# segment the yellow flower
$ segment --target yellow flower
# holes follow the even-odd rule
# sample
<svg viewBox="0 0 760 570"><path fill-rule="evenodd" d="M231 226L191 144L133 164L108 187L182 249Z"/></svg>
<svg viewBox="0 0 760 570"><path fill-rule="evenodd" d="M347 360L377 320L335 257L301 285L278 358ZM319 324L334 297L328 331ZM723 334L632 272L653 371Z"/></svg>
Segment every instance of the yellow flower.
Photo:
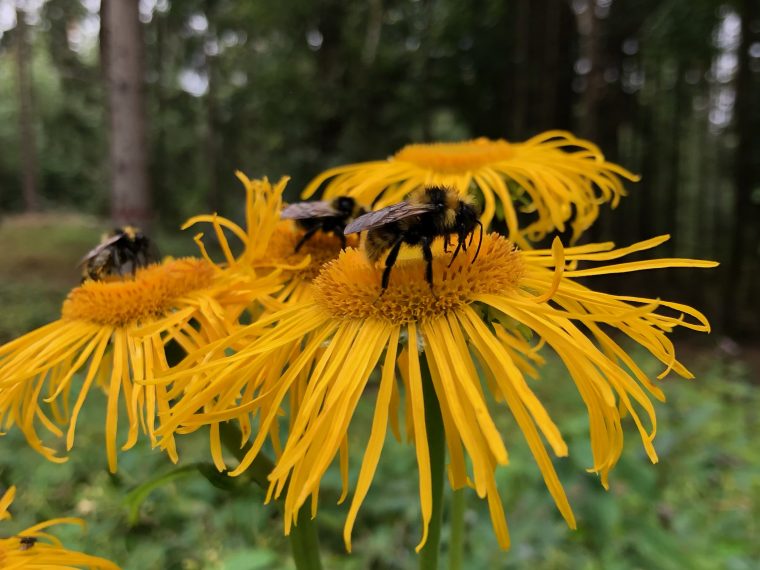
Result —
<svg viewBox="0 0 760 570"><path fill-rule="evenodd" d="M107 560L79 552L66 549L58 539L47 532L50 527L62 524L70 524L85 525L83 520L76 518L59 518L36 524L10 537L0 537L0 568L11 570L35 569L44 570L88 568L94 570L119 570L118 566ZM15 487L10 487L0 500L0 521L10 519L9 507L15 496Z"/></svg>
<svg viewBox="0 0 760 570"><path fill-rule="evenodd" d="M211 223L224 255L224 261L218 264L230 271L245 273L254 270L258 272L277 269L285 272L284 280L286 284L273 301L269 299L270 307L279 306L286 301L297 301L309 295L309 283L318 273L324 263L337 257L342 247L340 240L335 235L319 232L306 242L296 254L295 247L304 233L292 220L280 220L280 213L283 205L282 196L289 178L283 177L273 186L267 178L250 180L243 172L236 172L237 177L243 184L246 192L245 215L245 229L228 219L217 215L201 215L190 218L182 227L186 229L200 223ZM236 257L233 252L233 247L225 234L225 228L239 239L243 251ZM207 252L202 240L204 234L198 233L195 238L205 259L213 263ZM357 236L347 236L347 245L355 245L359 242Z"/></svg>
<svg viewBox="0 0 760 570"><path fill-rule="evenodd" d="M508 464L507 449L486 404L492 399L507 406L522 431L558 509L571 527L576 526L573 514L544 444L544 439L557 457L569 452L558 429L530 387L528 378L537 376L534 364L542 362L538 350L546 343L564 363L589 412L592 466L606 488L609 471L619 459L623 443L621 417L631 415L651 461L657 461L652 443L657 425L650 396L663 400L662 392L640 369L605 328L621 333L643 346L665 365L662 377L671 370L686 378L692 374L679 362L667 334L678 326L708 332L707 319L693 308L673 302L600 293L577 283L574 278L665 267L714 267L716 263L681 259L657 259L578 269L579 262L612 260L662 244L667 235L617 250L609 243L586 245L564 249L556 239L551 250L519 251L501 235L485 235L477 260L473 248L461 253L449 267L450 258L438 243L433 262L434 290L424 281L424 261L406 258L395 265L388 289L380 293L382 267L370 266L361 252L350 248L323 269L313 285L313 300L295 304L215 343L207 361L192 373L207 377L192 396L181 399L172 409L169 425L198 425L225 421L245 413L258 413L259 431L244 459L231 474L240 474L251 465L288 401L291 415L288 440L271 475L270 497L284 494L286 534L309 496L315 511L321 478L337 454L344 483L342 500L348 495L348 431L355 409L375 369L381 371L372 427L343 534L349 550L351 530L378 463L388 427L400 438L399 415L403 388L407 438L415 443L419 473L419 488L424 531L420 547L424 544L432 508L430 463L423 400L423 375L428 368L443 418L449 461L449 479L455 489L470 485L487 500L500 546L509 545L506 523L494 476L496 466ZM225 401L211 412L201 411L202 401L245 392L246 398ZM229 357L223 352L228 346L240 346L245 338L251 342ZM540 340L531 343L527 330Z"/></svg>
<svg viewBox="0 0 760 570"><path fill-rule="evenodd" d="M128 449L136 443L140 426L155 441L154 432L158 417L168 409L170 401L182 392L182 385L169 386L152 383L154 375L167 368L167 344L173 342L187 354L215 339L226 337L238 327L237 316L256 298L272 294L282 287L276 276L242 281L221 272L203 259L174 259L139 270L133 278L104 282L88 281L72 290L63 304L61 318L0 347L0 419L5 430L15 424L21 429L31 446L51 461L62 462L67 459L43 443L38 433L38 425L57 438L63 436L62 427L66 427L66 450L73 447L78 416L93 385L100 384L107 395L106 444L109 470L116 471L116 435L120 406L125 410L130 430L122 449ZM176 448L173 441L164 445L173 461L177 460ZM80 370L85 374L81 384L73 379Z"/></svg>
<svg viewBox="0 0 760 570"><path fill-rule="evenodd" d="M324 198L348 194L363 203L381 207L401 201L414 189L428 185L439 185L456 188L463 194L475 189L482 193L485 207L481 220L487 228L498 208L502 209L511 240L523 247L555 230L564 231L566 222L572 227L574 241L598 216L600 203L611 202L615 208L624 192L620 177L636 182L638 177L616 164L607 162L596 145L564 131L548 131L520 144L484 138L453 143L412 144L404 147L387 160L366 162L335 167L324 172L314 179L303 192L304 197L310 197L325 183ZM519 209L528 224L519 218L514 203L523 204Z"/></svg>
<svg viewBox="0 0 760 570"><path fill-rule="evenodd" d="M285 177L273 185L266 178L251 180L242 173L236 172L246 191L245 210L245 228L217 214L194 216L183 225L185 229L200 223L210 223L224 255L223 261L217 263L212 260L204 245L202 232L194 237L203 257L210 263L214 263L225 274L244 280L251 276L276 275L282 286L270 296L259 296L247 309L254 321L277 309L311 299L311 282L325 262L335 259L342 248L340 240L332 234L316 233L296 254L295 247L305 232L290 220L281 220L282 196L289 178ZM247 378L241 378L241 391L231 388L224 393L205 399L206 387L204 376L197 373L199 361L208 359L216 343L208 346L200 346L173 370L177 385L182 386L183 400L187 406L196 401L205 414L213 414L220 410L225 411L250 398L250 391L244 384ZM161 428L156 433L166 435L159 444L172 450L174 434L190 433L205 425L188 423L181 427L168 412L163 416ZM225 469L219 423L211 424L210 435L211 454L215 464L220 471ZM266 371L258 370L256 375L276 379L291 353L282 351L277 355L272 355ZM238 423L243 440L247 440L252 430L249 414L242 412L234 418ZM280 429L274 424L270 430L270 437L276 453L280 450ZM240 348L234 342L236 335L232 333L219 341L227 347ZM357 236L347 236L348 245L357 245ZM231 243L225 232L232 234L240 243ZM235 249L241 250L236 256Z"/></svg>

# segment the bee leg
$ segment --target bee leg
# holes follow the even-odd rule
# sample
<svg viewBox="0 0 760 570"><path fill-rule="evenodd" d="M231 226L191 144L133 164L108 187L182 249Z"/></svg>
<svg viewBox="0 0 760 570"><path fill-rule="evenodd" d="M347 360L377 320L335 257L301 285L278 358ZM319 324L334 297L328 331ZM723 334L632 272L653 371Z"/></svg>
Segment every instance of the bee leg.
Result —
<svg viewBox="0 0 760 570"><path fill-rule="evenodd" d="M386 258L385 264L385 268L383 272L381 284L381 295L387 289L392 268L394 266L402 244L403 239L397 239Z"/></svg>
<svg viewBox="0 0 760 570"><path fill-rule="evenodd" d="M143 268L148 266L148 260L147 256L144 252L140 251L139 251L135 254L136 258L136 267L139 268Z"/></svg>
<svg viewBox="0 0 760 570"><path fill-rule="evenodd" d="M137 258L135 253L131 251L125 251L125 258L127 258L130 264L128 269L129 269L128 273L134 277L136 273L137 267Z"/></svg>
<svg viewBox="0 0 760 570"><path fill-rule="evenodd" d="M461 238L458 241L457 245L453 253L449 264L448 267L452 267L451 266L459 253L461 248L462 248L463 243L463 239L462 241Z"/></svg>
<svg viewBox="0 0 760 570"><path fill-rule="evenodd" d="M338 237L341 243L341 249L346 249L347 244L346 237L343 232L344 228L342 228L338 227L333 230L333 234L337 237Z"/></svg>
<svg viewBox="0 0 760 570"><path fill-rule="evenodd" d="M448 253L448 249L451 244L450 239L450 234L447 233L444 237L444 253Z"/></svg>
<svg viewBox="0 0 760 570"><path fill-rule="evenodd" d="M483 236L483 227L482 222L478 221L476 222L479 227L480 232L479 235L479 240L477 248L474 256L471 262L472 263L474 263L478 256L481 248ZM474 232L473 230L473 234L474 236Z"/></svg>
<svg viewBox="0 0 760 570"><path fill-rule="evenodd" d="M426 239L422 241L422 245L423 257L426 263L425 270L425 279L428 283L432 293L433 291L433 279L432 266L433 256L429 240Z"/></svg>
<svg viewBox="0 0 760 570"><path fill-rule="evenodd" d="M296 245L294 251L297 253L302 246L321 228L319 226L315 226L306 231Z"/></svg>
<svg viewBox="0 0 760 570"><path fill-rule="evenodd" d="M113 275L114 273L121 277L124 275L122 269L124 264L124 260L122 255L118 250L114 249L111 258L111 267L106 271L106 275L110 274Z"/></svg>

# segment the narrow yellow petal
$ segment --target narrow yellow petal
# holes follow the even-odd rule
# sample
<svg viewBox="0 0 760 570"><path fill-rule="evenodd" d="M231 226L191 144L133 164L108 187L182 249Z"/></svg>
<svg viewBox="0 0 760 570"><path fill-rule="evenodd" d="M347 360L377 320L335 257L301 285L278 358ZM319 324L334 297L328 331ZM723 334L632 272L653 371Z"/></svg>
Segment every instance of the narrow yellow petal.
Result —
<svg viewBox="0 0 760 570"><path fill-rule="evenodd" d="M360 507L367 494L377 466L386 436L391 396L395 382L394 372L399 335L399 328L394 328L388 341L388 346L382 371L382 375L375 405L375 410L369 439L361 466L354 493L344 527L343 536L347 551L351 553L351 533Z"/></svg>
<svg viewBox="0 0 760 570"><path fill-rule="evenodd" d="M432 501L431 472L429 450L427 442L421 372L417 344L417 327L415 323L408 323L408 329L409 341L408 345L409 351L408 373L409 383L409 390L408 397L411 403L412 418L414 426L415 446L418 466L420 494L420 504L422 517L423 535L415 549L418 553L424 545L427 539L429 523L432 515Z"/></svg>
<svg viewBox="0 0 760 570"><path fill-rule="evenodd" d="M117 468L116 447L116 442L118 415L119 394L124 375L128 370L127 350L125 334L122 329L115 329L113 337L113 350L114 354L112 371L109 384L106 417L106 449L110 473L115 473Z"/></svg>

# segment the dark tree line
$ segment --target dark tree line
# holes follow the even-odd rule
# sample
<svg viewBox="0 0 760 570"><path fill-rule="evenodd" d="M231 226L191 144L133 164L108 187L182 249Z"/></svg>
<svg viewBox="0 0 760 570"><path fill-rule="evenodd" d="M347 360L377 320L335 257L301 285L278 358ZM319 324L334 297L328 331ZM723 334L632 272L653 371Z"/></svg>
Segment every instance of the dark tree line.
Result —
<svg viewBox="0 0 760 570"><path fill-rule="evenodd" d="M293 193L318 171L339 163L384 157L410 141L447 140L484 136L521 140L546 129L569 129L598 143L609 157L644 176L617 210L604 213L588 238L626 243L661 233L673 234L663 254L720 259L721 270L694 275L683 272L641 276L634 284L642 291L703 305L719 327L735 335L759 332L760 244L760 74L760 17L757 0L520 0L320 1L296 0L284 3L190 0L181 2L157 1L150 13L139 14L141 42L145 100L147 165L156 221L169 226L200 210L231 210L239 197L232 174L238 167L255 176L291 174ZM105 14L91 14L79 0L49 0L28 32L31 72L35 122L39 201L45 207L60 206L109 213L107 129L116 127L104 109L123 109L102 76L96 45L88 51L72 42L72 30L100 16L105 34L114 32ZM0 122L0 145L11 150L0 157L0 204L6 211L29 207L21 190L28 175L17 130ZM6 90L0 100L0 116L24 122L23 99ZM24 44L22 25L0 38L2 55ZM140 183L122 180L127 191Z"/></svg>

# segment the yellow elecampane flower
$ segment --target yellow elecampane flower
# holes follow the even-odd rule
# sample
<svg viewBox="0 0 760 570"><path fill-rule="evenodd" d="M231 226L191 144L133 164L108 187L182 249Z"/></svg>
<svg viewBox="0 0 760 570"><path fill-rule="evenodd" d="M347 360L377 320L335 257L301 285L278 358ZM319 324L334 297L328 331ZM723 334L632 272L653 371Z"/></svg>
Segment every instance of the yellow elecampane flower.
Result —
<svg viewBox="0 0 760 570"><path fill-rule="evenodd" d="M284 302L300 300L309 295L309 286L312 279L317 275L323 264L337 257L342 248L340 240L332 234L317 233L295 253L295 247L305 232L291 220L281 220L280 215L283 205L282 195L290 178L284 176L275 184L271 184L268 179L250 179L239 170L236 175L243 185L246 193L245 210L245 228L228 219L215 214L194 216L183 225L184 230L202 222L211 224L225 259L217 264L229 271L244 273L254 270L258 273L268 270L283 270L285 286L272 299L261 300L270 307L282 307ZM242 252L236 256L224 230L235 236L241 244ZM205 259L213 263L202 241L203 233L198 233L195 238ZM357 236L347 236L347 245L355 245L359 242Z"/></svg>
<svg viewBox="0 0 760 570"><path fill-rule="evenodd" d="M169 368L166 346L172 341L185 353L191 353L213 340L226 337L238 327L238 316L255 299L276 293L282 285L277 274L255 279L244 279L224 273L203 259L168 259L137 271L133 278L85 282L71 291L63 304L61 318L0 347L0 418L4 431L16 424L33 448L55 463L65 461L54 448L44 444L38 432L39 426L56 438L65 437L66 450L73 448L78 416L93 386L100 385L106 394L106 446L109 470L116 471L116 439L119 414L125 412L129 429L123 449L129 449L136 443L141 427L155 443L154 431L160 415L168 409L171 400L181 394L183 387L153 384L154 374ZM176 447L173 441L163 444L173 461L177 460ZM80 382L75 375L85 374Z"/></svg>
<svg viewBox="0 0 760 570"><path fill-rule="evenodd" d="M245 227L216 214L191 217L184 225L185 229L202 223L211 225L224 257L216 263L209 255L203 241L203 232L194 237L205 260L218 268L221 272L244 282L250 274L276 276L282 286L270 295L257 297L246 309L251 320L261 319L265 315L288 305L311 299L311 282L325 263L336 258L342 247L340 240L333 235L317 232L296 254L295 247L306 231L289 220L280 220L283 203L282 196L289 179L285 176L273 185L268 179L250 179L241 172L236 172L245 190ZM243 386L239 392L231 389L215 398L204 399L204 375L196 373L199 363L208 359L216 344L200 345L173 371L185 371L173 385L182 386L183 403L198 401L206 414L212 414L219 410L226 411L240 402L250 400L250 389ZM212 458L219 471L225 468L219 422L211 424L209 436ZM172 413L162 413L162 426L156 433L182 434L194 431L205 424L186 424L180 427L174 420ZM257 371L257 375L277 376L291 353L283 351L271 359L267 371ZM249 413L240 413L235 417L244 440L250 436L252 428ZM277 452L280 448L280 431L274 425L270 431L272 444ZM231 330L229 335L220 338L225 347L240 348L234 344L235 335ZM161 440L161 446L171 449L174 438L168 437ZM348 245L357 245L357 236L348 236ZM239 243L229 239L228 235L234 236ZM152 380L157 385L164 381Z"/></svg>
<svg viewBox="0 0 760 570"><path fill-rule="evenodd" d="M611 242L566 248L556 239L551 250L520 251L508 240L494 233L485 236L477 259L472 247L452 261L438 243L433 262L434 290L424 280L424 261L408 258L396 262L387 291L380 292L381 267L370 265L361 251L349 249L327 265L313 283L312 300L295 304L215 343L204 364L189 372L206 379L172 407L165 434L181 425L212 425L249 413L258 414L258 431L245 457L231 475L241 474L252 464L284 409L290 408L288 439L271 474L270 498L284 494L285 528L287 534L303 504L310 498L315 513L321 478L337 455L344 484L342 499L348 497L348 429L355 410L375 369L381 371L372 428L347 517L344 537L349 550L351 530L378 463L388 427L400 438L399 414L405 417L406 437L415 444L418 466L424 544L432 510L430 457L423 399L423 379L428 369L444 423L450 481L455 489L470 486L487 499L499 545L506 548L510 541L494 475L497 466L509 463L506 445L491 416L490 400L508 407L522 432L559 510L571 527L576 526L572 511L543 440L558 457L569 451L556 425L530 387L528 379L537 376L535 365L541 363L540 347L547 344L562 360L588 409L593 466L604 485L623 448L622 416L630 414L639 431L645 450L653 462L657 457L652 443L656 430L655 411L650 398L664 399L663 393L642 371L608 331L622 333L645 348L666 366L661 376L671 371L688 378L691 373L677 360L668 333L678 326L709 332L707 319L694 308L673 302L597 292L578 283L575 278L667 267L714 267L716 263L684 259L657 259L578 269L579 263L609 261L663 244L667 235L616 250ZM538 341L532 344L521 331L529 329ZM225 349L247 343L233 355L226 355ZM213 411L203 409L206 401L214 401Z"/></svg>
<svg viewBox="0 0 760 570"><path fill-rule="evenodd" d="M468 141L407 145L386 160L365 162L340 166L327 170L315 178L304 190L303 195L307 199L323 186L325 199L345 194L377 209L401 201L412 191L423 186L436 185L456 188L462 194L476 190L483 196L484 208L481 220L487 228L499 207L502 211L511 240L524 248L555 230L564 231L567 223L571 226L574 240L591 225L598 215L600 204L609 202L614 208L625 193L621 178L636 182L640 178L620 166L606 160L597 146L568 132L555 130L543 133L521 143L479 138Z"/></svg>
<svg viewBox="0 0 760 570"><path fill-rule="evenodd" d="M79 569L102 570L120 570L117 565L102 558L66 549L58 539L46 531L53 526L65 524L85 525L83 520L76 518L58 518L36 524L12 536L5 537L0 532L0 568L7 570L74 570ZM8 510L15 497L15 487L10 487L0 499L0 521L12 518Z"/></svg>

